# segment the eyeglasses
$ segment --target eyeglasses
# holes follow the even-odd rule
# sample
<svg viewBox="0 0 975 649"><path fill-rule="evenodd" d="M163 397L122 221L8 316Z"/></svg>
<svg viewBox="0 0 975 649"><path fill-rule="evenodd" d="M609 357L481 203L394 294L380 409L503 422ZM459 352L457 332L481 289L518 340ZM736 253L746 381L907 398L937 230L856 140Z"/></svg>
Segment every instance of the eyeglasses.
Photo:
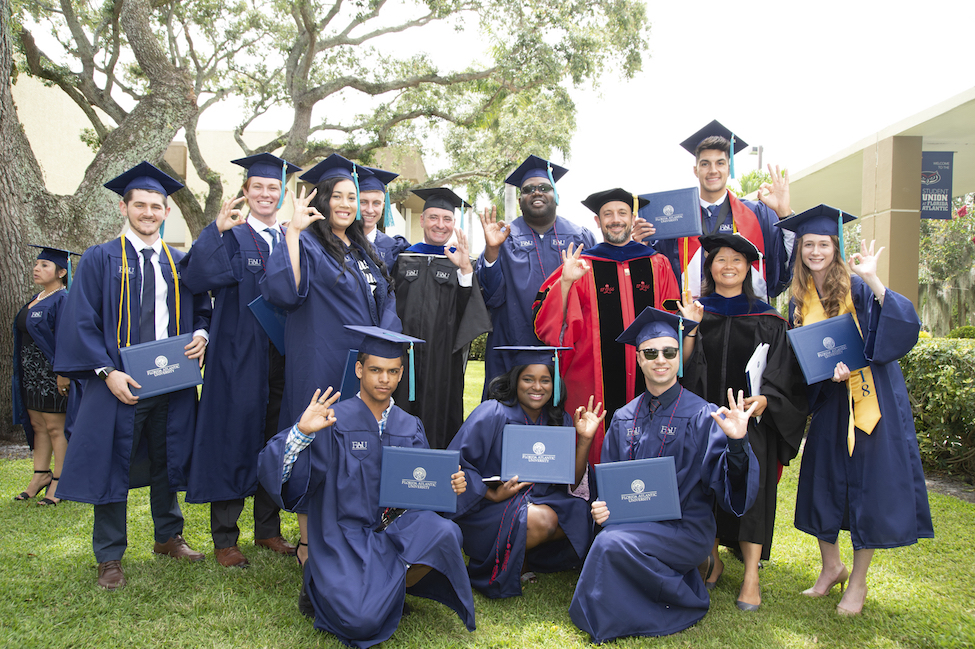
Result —
<svg viewBox="0 0 975 649"><path fill-rule="evenodd" d="M536 185L527 185L520 187L521 195L526 196L530 195L536 192L543 193L547 193L553 191L553 186L549 184L540 184Z"/></svg>
<svg viewBox="0 0 975 649"><path fill-rule="evenodd" d="M666 347L659 350L655 348L649 348L637 350L638 354L642 354L646 360L653 360L657 359L659 353L662 352L665 359L669 359L671 360L677 357L679 349L675 347Z"/></svg>

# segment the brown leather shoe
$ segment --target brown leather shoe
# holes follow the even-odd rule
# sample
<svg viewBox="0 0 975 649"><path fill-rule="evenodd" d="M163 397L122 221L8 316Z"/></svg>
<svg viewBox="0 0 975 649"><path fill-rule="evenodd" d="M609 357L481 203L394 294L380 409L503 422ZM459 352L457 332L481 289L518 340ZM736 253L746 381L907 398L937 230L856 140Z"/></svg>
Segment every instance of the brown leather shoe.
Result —
<svg viewBox="0 0 975 649"><path fill-rule="evenodd" d="M112 560L105 562L99 563L97 568L98 572L98 578L97 582L100 587L109 590L113 590L125 586L126 582L121 566L120 560Z"/></svg>
<svg viewBox="0 0 975 649"><path fill-rule="evenodd" d="M236 545L226 548L215 548L215 557L219 564L225 567L245 567L249 565L249 561L242 553L238 546Z"/></svg>
<svg viewBox="0 0 975 649"><path fill-rule="evenodd" d="M189 561L199 561L204 559L204 554L196 551L190 548L185 540L181 535L178 534L168 539L165 543L155 542L153 552L157 554L166 555L178 559L185 559Z"/></svg>
<svg viewBox="0 0 975 649"><path fill-rule="evenodd" d="M267 548L277 553L288 556L296 556L297 547L291 544L282 537L278 536L266 539L255 539L255 545Z"/></svg>

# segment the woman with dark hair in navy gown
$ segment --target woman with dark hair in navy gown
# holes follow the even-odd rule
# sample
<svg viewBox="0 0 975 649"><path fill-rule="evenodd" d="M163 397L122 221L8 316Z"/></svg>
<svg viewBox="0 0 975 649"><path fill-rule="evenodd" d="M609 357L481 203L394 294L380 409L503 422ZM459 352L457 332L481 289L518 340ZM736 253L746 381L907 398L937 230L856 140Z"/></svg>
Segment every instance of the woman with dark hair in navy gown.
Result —
<svg viewBox="0 0 975 649"><path fill-rule="evenodd" d="M861 242L860 251L844 263L840 223L856 218L830 207L822 205L780 222L779 226L796 232L790 318L796 328L848 313L852 314L862 335L868 367L853 372L843 363L837 363L832 379L808 386L811 421L803 453L797 495L795 527L818 538L823 563L817 582L802 594L816 598L825 596L837 583L842 587L849 578L849 587L835 609L839 615L859 615L867 595L866 575L875 549L912 545L920 538L933 538L933 529L908 392L898 362L915 345L921 325L911 301L884 286L877 276L877 263L883 248L874 252L874 243ZM854 551L854 568L850 573L840 557L838 537L840 529L849 530Z"/></svg>
<svg viewBox="0 0 975 649"><path fill-rule="evenodd" d="M467 475L468 490L458 498L457 512L450 516L461 528L464 538L464 550L469 558L468 569L472 585L486 597L499 598L521 595L522 572L530 580L529 571L551 572L581 566L592 537L592 523L587 502L570 494L568 485L519 482L517 477L489 488L481 479L501 475L503 429L508 424L574 426L577 434L576 483L582 480L587 464L588 452L596 430L606 414L599 404L579 407L573 415L563 412L565 391L559 386L560 398L556 406L554 372L552 356L556 348L521 348L515 359L516 366L509 372L493 379L489 385L489 399L478 406L468 417L448 447L460 451L461 464Z"/></svg>

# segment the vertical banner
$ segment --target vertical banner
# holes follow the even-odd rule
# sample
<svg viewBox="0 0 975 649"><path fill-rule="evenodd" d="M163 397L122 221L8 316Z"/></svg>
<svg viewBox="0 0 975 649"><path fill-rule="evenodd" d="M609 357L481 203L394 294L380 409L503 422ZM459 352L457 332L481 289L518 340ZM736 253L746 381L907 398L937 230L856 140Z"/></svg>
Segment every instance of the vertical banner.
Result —
<svg viewBox="0 0 975 649"><path fill-rule="evenodd" d="M952 171L953 152L922 152L921 194L920 217L924 219L951 219Z"/></svg>

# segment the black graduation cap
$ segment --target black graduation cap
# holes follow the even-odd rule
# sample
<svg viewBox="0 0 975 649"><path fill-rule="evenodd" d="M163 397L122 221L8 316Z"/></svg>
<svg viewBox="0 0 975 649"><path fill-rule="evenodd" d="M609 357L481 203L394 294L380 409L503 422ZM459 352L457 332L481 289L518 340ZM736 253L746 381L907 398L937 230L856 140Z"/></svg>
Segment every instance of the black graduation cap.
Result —
<svg viewBox="0 0 975 649"><path fill-rule="evenodd" d="M697 146L704 140L709 137L714 136L722 137L730 143L734 143L733 153L737 154L749 144L737 137L733 132L716 120L714 120L682 142L681 146L691 154L695 156Z"/></svg>
<svg viewBox="0 0 975 649"><path fill-rule="evenodd" d="M845 249L842 224L858 219L857 217L831 206L825 204L821 204L801 213L776 222L776 226L795 232L796 247L803 234L811 234L838 237L841 258L845 259Z"/></svg>
<svg viewBox="0 0 975 649"><path fill-rule="evenodd" d="M404 352L403 345L409 342L409 401L415 401L415 378L414 343L425 343L424 340L400 333L374 326L344 325L348 329L362 334L366 337L359 346L359 353L390 359L402 358Z"/></svg>
<svg viewBox="0 0 975 649"><path fill-rule="evenodd" d="M699 237L700 244L706 252L710 253L723 247L727 247L744 255L749 264L753 262L758 261L761 255L758 249L754 244L739 233L730 233L723 232Z"/></svg>
<svg viewBox="0 0 975 649"><path fill-rule="evenodd" d="M144 161L104 184L105 187L123 197L129 191L138 189L157 192L167 196L185 187L182 183L168 175L150 163Z"/></svg>
<svg viewBox="0 0 975 649"><path fill-rule="evenodd" d="M424 210L431 207L452 211L458 208L469 208L472 206L450 189L445 187L438 188L422 189L413 190L413 193L425 201L424 206Z"/></svg>
<svg viewBox="0 0 975 649"><path fill-rule="evenodd" d="M618 201L630 204L634 215L636 215L639 209L649 204L649 200L642 198L635 194L620 188L613 189L597 192L592 194L582 201L582 204L593 212L598 215L601 208L608 202Z"/></svg>
<svg viewBox="0 0 975 649"><path fill-rule="evenodd" d="M38 255L37 259L46 260L51 262L67 271L66 279L68 288L70 288L72 272L70 261L70 255L81 256L81 254L71 251L35 244L27 244L31 247L39 248L41 251Z"/></svg>
<svg viewBox="0 0 975 649"><path fill-rule="evenodd" d="M553 394L554 405L558 405L561 391L561 382L559 366L559 351L572 349L571 347L549 346L501 346L493 348L498 351L510 352L513 356L513 362L514 366L538 364L554 365L554 390Z"/></svg>
<svg viewBox="0 0 975 649"><path fill-rule="evenodd" d="M698 326L698 322L685 318L681 315L674 314L651 307L646 307L622 333L616 338L617 342L637 347L647 340L663 337L671 337L678 341L678 353L679 363L678 376L683 376L683 338L690 331Z"/></svg>
<svg viewBox="0 0 975 649"><path fill-rule="evenodd" d="M271 153L261 153L230 161L234 164L247 169L247 177L260 177L274 179L281 179L283 186L286 175L303 170L299 167Z"/></svg>

